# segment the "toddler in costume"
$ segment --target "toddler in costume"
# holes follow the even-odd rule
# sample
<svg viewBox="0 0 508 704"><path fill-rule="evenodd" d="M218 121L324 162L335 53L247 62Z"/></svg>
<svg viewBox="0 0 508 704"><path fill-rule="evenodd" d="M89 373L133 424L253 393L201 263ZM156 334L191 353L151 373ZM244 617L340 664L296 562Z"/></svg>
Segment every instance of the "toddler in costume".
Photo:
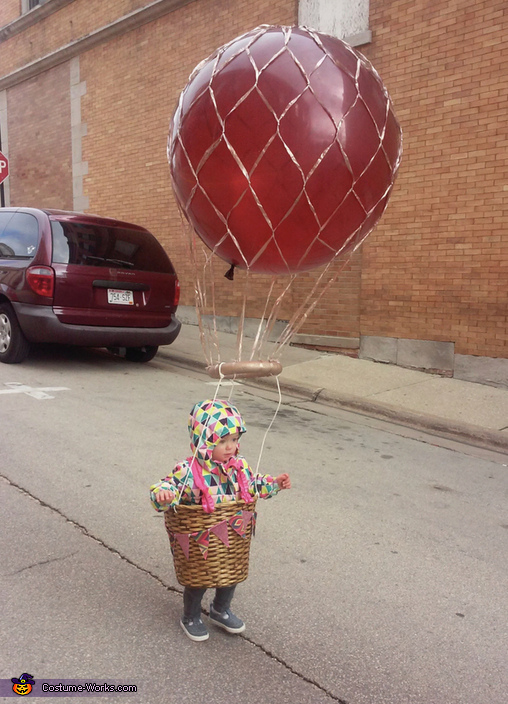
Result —
<svg viewBox="0 0 508 704"><path fill-rule="evenodd" d="M189 422L192 456L177 464L172 472L164 479L151 487L151 501L156 511L164 511L179 504L202 504L205 513L213 513L216 504L227 501L242 500L250 504L253 497L268 498L291 486L287 472L274 478L269 475L255 474L244 458L239 455L239 438L246 430L242 419L236 407L224 401L208 400L196 404L191 411ZM209 636L201 617L201 604L206 588L194 587L184 587L184 612L180 623L187 636L194 641L206 640ZM230 633L242 633L246 628L242 620L233 614L230 608L236 585L216 588L215 597L210 606L210 620Z"/></svg>

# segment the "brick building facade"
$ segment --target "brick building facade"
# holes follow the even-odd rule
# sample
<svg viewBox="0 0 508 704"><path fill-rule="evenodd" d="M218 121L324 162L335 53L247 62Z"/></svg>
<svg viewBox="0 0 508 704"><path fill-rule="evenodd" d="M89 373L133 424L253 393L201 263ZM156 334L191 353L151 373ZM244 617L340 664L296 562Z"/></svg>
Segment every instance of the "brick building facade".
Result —
<svg viewBox="0 0 508 704"><path fill-rule="evenodd" d="M503 0L445 0L440 3L416 0L357 0L367 12L368 30L356 35L358 47L379 71L392 97L404 135L404 157L391 200L380 223L323 296L301 330L311 341L358 348L362 356L423 367L453 368L453 353L508 358L507 116L508 69L505 47L508 25L507 12ZM169 120L192 68L220 45L260 24L296 24L306 0L285 0L107 0L43 0L31 11L24 0L4 0L0 6L0 125L3 151L9 156L11 174L6 184L7 203L88 211L146 225L169 251L182 283L182 306L193 305L193 277L181 221L171 190L165 150ZM238 316L238 298L217 268L217 306L223 316ZM316 273L301 275L279 316L285 319L312 288ZM249 281L248 317L261 316L265 277Z"/></svg>

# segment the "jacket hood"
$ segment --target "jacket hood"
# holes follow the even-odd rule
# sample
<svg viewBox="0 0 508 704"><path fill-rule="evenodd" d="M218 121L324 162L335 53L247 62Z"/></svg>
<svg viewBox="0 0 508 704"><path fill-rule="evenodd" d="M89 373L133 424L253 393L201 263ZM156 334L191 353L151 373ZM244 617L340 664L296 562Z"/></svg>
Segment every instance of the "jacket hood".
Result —
<svg viewBox="0 0 508 704"><path fill-rule="evenodd" d="M219 440L227 435L236 433L243 434L246 430L241 416L236 407L225 401L215 399L203 401L195 404L190 414L188 426L191 440L191 449L200 463L210 467L216 464L212 462L212 453Z"/></svg>

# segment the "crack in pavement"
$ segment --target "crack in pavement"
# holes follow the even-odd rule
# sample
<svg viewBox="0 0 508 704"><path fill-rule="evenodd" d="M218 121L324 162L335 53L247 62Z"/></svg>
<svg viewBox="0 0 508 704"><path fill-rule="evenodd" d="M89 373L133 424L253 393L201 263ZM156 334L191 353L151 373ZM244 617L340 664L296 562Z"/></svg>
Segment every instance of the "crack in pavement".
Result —
<svg viewBox="0 0 508 704"><path fill-rule="evenodd" d="M78 551L74 551L74 552L64 556L51 558L44 560L39 561L24 567L16 571L7 574L4 576L12 576L33 568L39 566L44 565L58 561L65 560L77 554Z"/></svg>
<svg viewBox="0 0 508 704"><path fill-rule="evenodd" d="M116 549L108 545L101 539L90 533L86 527L65 515L61 510L40 499L4 475L0 474L1 478L9 484L42 506L49 509L63 518L87 537L93 540L110 552L118 557L136 569L156 580L165 589L179 595L183 595L183 590L167 584L154 573L147 569L140 566ZM346 700L338 697L314 680L304 675L265 647L241 633L238 637L246 641L301 680L317 688L331 699L339 704L349 704ZM40 564L45 564L53 561L66 559L78 553L76 552L59 558L52 558L23 568L11 574L13 575ZM210 615L206 609L202 609L203 613Z"/></svg>

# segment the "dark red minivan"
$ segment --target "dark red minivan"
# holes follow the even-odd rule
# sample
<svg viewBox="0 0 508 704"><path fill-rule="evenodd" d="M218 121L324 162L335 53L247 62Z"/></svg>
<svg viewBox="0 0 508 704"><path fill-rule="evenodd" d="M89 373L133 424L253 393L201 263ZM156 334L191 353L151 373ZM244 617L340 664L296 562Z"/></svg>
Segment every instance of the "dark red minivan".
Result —
<svg viewBox="0 0 508 704"><path fill-rule="evenodd" d="M153 358L159 346L172 343L179 334L181 324L175 316L179 298L179 283L170 259L157 239L146 228L116 220L87 214L55 210L11 207L0 209L0 362L19 363L28 355L30 343L57 343L93 347L106 347L123 353L128 360L143 362Z"/></svg>

